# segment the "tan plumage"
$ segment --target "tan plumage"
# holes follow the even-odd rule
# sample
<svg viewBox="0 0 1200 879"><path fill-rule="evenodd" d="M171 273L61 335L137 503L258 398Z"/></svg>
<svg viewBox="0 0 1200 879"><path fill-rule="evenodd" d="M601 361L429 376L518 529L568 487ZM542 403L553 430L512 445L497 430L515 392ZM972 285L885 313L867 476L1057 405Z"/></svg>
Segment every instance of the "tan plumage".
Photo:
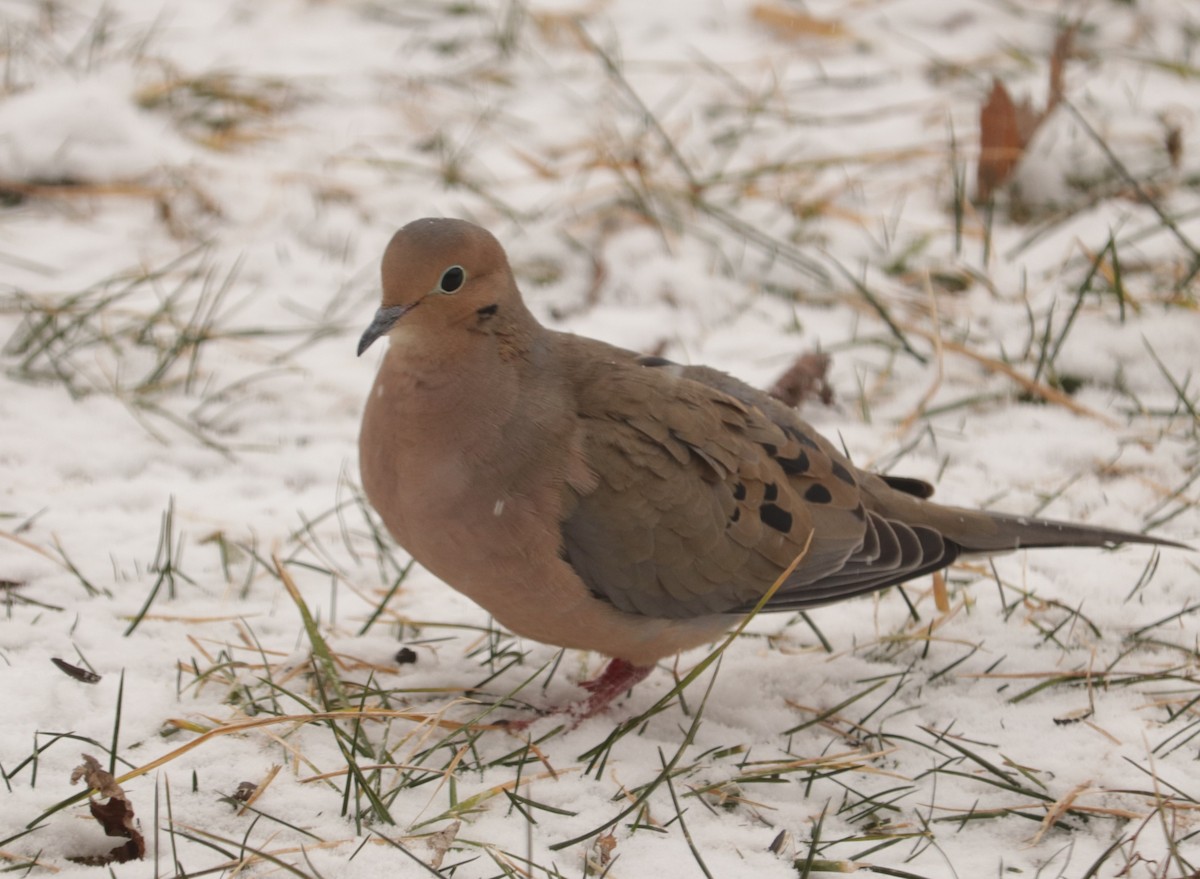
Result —
<svg viewBox="0 0 1200 879"><path fill-rule="evenodd" d="M359 442L364 490L397 541L432 572L479 603L515 633L551 644L597 651L618 659L585 708L593 712L661 657L707 642L751 609L807 543L808 551L765 610L800 610L886 587L946 566L962 555L1042 546L1108 546L1123 542L1172 544L1143 535L943 506L926 501L933 488L917 480L879 476L859 470L791 410L767 395L713 369L683 366L542 327L523 304L501 245L485 230L464 221L425 218L398 231L383 259L383 303L359 344L359 354L384 333L392 338L366 407Z"/></svg>

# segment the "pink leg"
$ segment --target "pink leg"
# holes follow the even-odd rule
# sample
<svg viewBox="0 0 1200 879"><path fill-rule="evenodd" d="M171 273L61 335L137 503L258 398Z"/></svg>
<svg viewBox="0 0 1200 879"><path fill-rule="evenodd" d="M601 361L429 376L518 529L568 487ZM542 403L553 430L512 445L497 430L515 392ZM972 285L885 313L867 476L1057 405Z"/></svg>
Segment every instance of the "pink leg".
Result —
<svg viewBox="0 0 1200 879"><path fill-rule="evenodd" d="M586 699L567 707L566 712L571 714L577 723L603 711L616 698L647 677L653 670L654 666L636 666L622 659L612 659L598 678L580 683L580 686L589 691L590 695Z"/></svg>
<svg viewBox="0 0 1200 879"><path fill-rule="evenodd" d="M598 677L579 684L590 693L587 698L551 709L547 714L552 715L564 714L569 716L571 729L577 726L580 722L604 711L612 701L648 676L655 666L636 666L624 660L613 658ZM525 729L539 718L533 718L501 721L504 727L515 730Z"/></svg>

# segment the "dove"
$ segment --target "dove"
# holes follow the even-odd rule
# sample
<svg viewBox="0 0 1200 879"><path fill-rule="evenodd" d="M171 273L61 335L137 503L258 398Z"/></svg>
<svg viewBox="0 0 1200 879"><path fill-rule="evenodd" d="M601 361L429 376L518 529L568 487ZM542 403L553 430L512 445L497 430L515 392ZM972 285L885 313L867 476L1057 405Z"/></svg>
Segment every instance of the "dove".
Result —
<svg viewBox="0 0 1200 879"><path fill-rule="evenodd" d="M962 557L1039 547L1109 547L1128 542L1182 547L1169 540L1097 527L936 504L925 481L863 471L782 402L726 374L703 366L684 365L542 326L524 303L503 247L485 228L457 219L418 219L397 231L382 259L382 302L358 343L359 356L384 335L390 339L364 409L358 446L363 491L398 544L430 572L477 603L513 634L547 644L602 653L611 660L599 677L582 685L590 694L567 710L579 720L600 712L668 656L712 641L748 615L794 562L761 611L801 611L881 590L944 568Z"/></svg>

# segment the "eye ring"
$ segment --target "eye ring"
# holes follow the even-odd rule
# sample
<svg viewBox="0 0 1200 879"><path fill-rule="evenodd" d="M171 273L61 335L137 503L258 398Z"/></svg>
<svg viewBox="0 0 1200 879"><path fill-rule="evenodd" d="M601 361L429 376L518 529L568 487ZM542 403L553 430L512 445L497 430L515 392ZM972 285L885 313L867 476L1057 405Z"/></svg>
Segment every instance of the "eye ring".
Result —
<svg viewBox="0 0 1200 879"><path fill-rule="evenodd" d="M460 290L466 279L466 272L460 265L453 265L445 270L442 274L437 287L437 292L445 294L453 294Z"/></svg>

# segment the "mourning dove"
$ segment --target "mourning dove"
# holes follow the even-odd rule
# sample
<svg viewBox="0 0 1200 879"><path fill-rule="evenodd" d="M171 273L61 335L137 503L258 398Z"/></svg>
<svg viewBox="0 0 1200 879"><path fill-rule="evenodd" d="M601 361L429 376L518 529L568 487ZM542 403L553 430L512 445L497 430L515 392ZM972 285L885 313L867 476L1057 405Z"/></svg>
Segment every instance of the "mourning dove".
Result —
<svg viewBox="0 0 1200 879"><path fill-rule="evenodd" d="M357 345L360 356L382 335L391 338L364 412L359 451L364 491L397 542L432 573L479 604L513 633L548 644L600 652L613 660L574 713L588 717L645 676L661 658L711 641L752 610L796 557L801 559L762 610L796 612L885 588L946 567L962 555L1004 552L1020 547L1111 546L1122 542L1180 545L1139 534L935 504L925 481L864 472L779 401L719 371L638 354L588 338L547 329L526 309L501 244L485 229L458 219L420 219L394 235L382 261L382 304Z"/></svg>

